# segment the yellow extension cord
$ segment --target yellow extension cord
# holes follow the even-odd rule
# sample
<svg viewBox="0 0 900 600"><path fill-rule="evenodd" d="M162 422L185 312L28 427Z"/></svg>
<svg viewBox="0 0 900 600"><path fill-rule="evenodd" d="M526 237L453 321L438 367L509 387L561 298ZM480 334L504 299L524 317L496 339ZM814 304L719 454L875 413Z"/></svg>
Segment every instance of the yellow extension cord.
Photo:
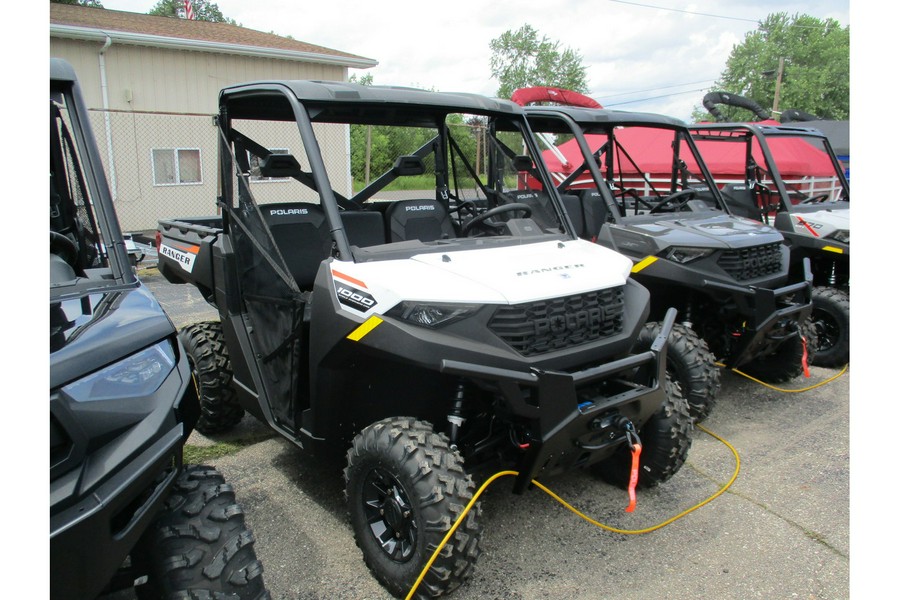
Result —
<svg viewBox="0 0 900 600"><path fill-rule="evenodd" d="M735 460L735 469L729 481L716 492L701 502L654 526L635 530L625 530L609 526L594 520L575 508L551 490L536 480L531 480L533 484L580 518L597 527L615 533L630 535L639 535L657 531L709 503L727 491L736 480L740 471L740 457L736 449L727 441L698 424L696 427L722 443L732 452ZM453 535L484 491L496 480L506 476L518 476L518 471L507 470L496 473L490 477L481 485L435 550L421 572L407 595L405 600L411 600L421 583L442 549ZM832 381L843 375L848 369L849 363L837 374L817 384L803 388L794 390L779 388L761 381L736 369L731 369L736 373L773 390L788 393L798 393L815 389Z"/></svg>
<svg viewBox="0 0 900 600"><path fill-rule="evenodd" d="M732 369L733 372L749 379L766 387L780 392L789 393L796 393L805 392L822 386L842 376L849 369L849 364L846 364L839 373L821 382L804 388L796 389L787 389L781 388L768 384L745 373L737 369ZM715 366L723 367L726 365L719 363L715 363Z"/></svg>

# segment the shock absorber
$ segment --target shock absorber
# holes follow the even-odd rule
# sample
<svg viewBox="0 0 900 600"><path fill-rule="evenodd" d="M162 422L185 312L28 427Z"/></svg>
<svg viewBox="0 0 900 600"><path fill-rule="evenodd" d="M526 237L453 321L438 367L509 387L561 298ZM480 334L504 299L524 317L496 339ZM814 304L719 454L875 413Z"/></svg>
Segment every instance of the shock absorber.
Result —
<svg viewBox="0 0 900 600"><path fill-rule="evenodd" d="M456 394L450 411L446 418L450 424L450 429L449 434L451 450L457 450L457 439L459 431L465 420L463 416L463 409L466 399L465 383L461 379L457 385Z"/></svg>
<svg viewBox="0 0 900 600"><path fill-rule="evenodd" d="M690 297L684 306L683 313L683 320L682 322L683 326L689 329L693 329L693 320L692 313L693 303Z"/></svg>

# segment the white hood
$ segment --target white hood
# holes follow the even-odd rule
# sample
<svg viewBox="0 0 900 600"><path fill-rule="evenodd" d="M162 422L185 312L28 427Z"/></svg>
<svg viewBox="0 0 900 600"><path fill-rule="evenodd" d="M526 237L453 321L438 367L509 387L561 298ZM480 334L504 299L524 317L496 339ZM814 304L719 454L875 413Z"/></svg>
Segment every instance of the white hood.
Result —
<svg viewBox="0 0 900 600"><path fill-rule="evenodd" d="M838 230L850 231L850 209L843 209L823 210L807 213L791 213L791 223L793 228L796 233L806 235L812 235L810 229L814 230L818 237L826 237Z"/></svg>
<svg viewBox="0 0 900 600"><path fill-rule="evenodd" d="M491 304L515 304L577 294L624 285L632 268L632 261L616 252L583 240L545 242L498 248L488 248L442 253L427 253L414 256L410 259L361 263L332 261L331 270L336 282L344 282L363 290L374 298L380 313L401 301L418 301Z"/></svg>

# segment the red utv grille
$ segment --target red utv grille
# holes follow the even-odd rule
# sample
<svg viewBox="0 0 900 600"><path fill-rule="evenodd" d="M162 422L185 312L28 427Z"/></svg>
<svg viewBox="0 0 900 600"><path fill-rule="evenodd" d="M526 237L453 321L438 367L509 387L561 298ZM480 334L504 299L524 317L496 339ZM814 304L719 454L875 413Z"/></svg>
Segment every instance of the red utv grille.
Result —
<svg viewBox="0 0 900 600"><path fill-rule="evenodd" d="M516 351L526 357L573 347L620 333L623 328L624 298L624 287L610 289L548 300L502 307L496 310L489 323L489 329Z"/></svg>
<svg viewBox="0 0 900 600"><path fill-rule="evenodd" d="M724 251L718 260L719 266L735 279L739 281L743 281L771 275L778 274L782 268L782 255L781 251L782 243L774 243L735 250Z"/></svg>

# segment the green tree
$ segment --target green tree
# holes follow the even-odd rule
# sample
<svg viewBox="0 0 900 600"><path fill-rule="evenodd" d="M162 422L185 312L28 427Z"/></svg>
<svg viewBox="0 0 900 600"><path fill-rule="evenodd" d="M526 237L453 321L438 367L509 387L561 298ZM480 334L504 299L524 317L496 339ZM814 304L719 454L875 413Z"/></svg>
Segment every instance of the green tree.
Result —
<svg viewBox="0 0 900 600"><path fill-rule="evenodd" d="M102 5L101 0L50 0L50 3L54 3L70 5L77 5L89 7L100 8L104 8Z"/></svg>
<svg viewBox="0 0 900 600"><path fill-rule="evenodd" d="M849 115L850 58L849 53L849 27L843 27L834 19L821 20L807 15L795 15L791 17L782 12L769 15L756 31L748 33L742 43L734 47L726 63L726 68L714 86L714 90L736 94L751 99L767 110L773 110L780 59L784 59L777 110L794 109L829 119L847 119ZM754 117L744 109L720 105L720 110L728 120L749 121ZM702 109L696 109L693 114L694 120L709 120L710 116Z"/></svg>
<svg viewBox="0 0 900 600"><path fill-rule="evenodd" d="M196 20L212 22L226 23L233 25L240 25L234 20L224 16L216 3L205 0L192 0L192 4L194 15ZM158 0L157 4L146 14L180 18L185 18L184 0Z"/></svg>
<svg viewBox="0 0 900 600"><path fill-rule="evenodd" d="M497 79L500 84L496 94L502 98L510 98L515 90L522 87L539 86L558 87L584 93L588 91L586 71L579 53L569 48L561 48L559 43L542 36L530 25L526 24L514 32L510 30L490 42L492 54L490 61L491 77Z"/></svg>
<svg viewBox="0 0 900 600"><path fill-rule="evenodd" d="M349 83L357 83L364 86L369 86L373 85L374 79L373 75L370 72L361 76L357 76L357 74L354 74L349 77Z"/></svg>

